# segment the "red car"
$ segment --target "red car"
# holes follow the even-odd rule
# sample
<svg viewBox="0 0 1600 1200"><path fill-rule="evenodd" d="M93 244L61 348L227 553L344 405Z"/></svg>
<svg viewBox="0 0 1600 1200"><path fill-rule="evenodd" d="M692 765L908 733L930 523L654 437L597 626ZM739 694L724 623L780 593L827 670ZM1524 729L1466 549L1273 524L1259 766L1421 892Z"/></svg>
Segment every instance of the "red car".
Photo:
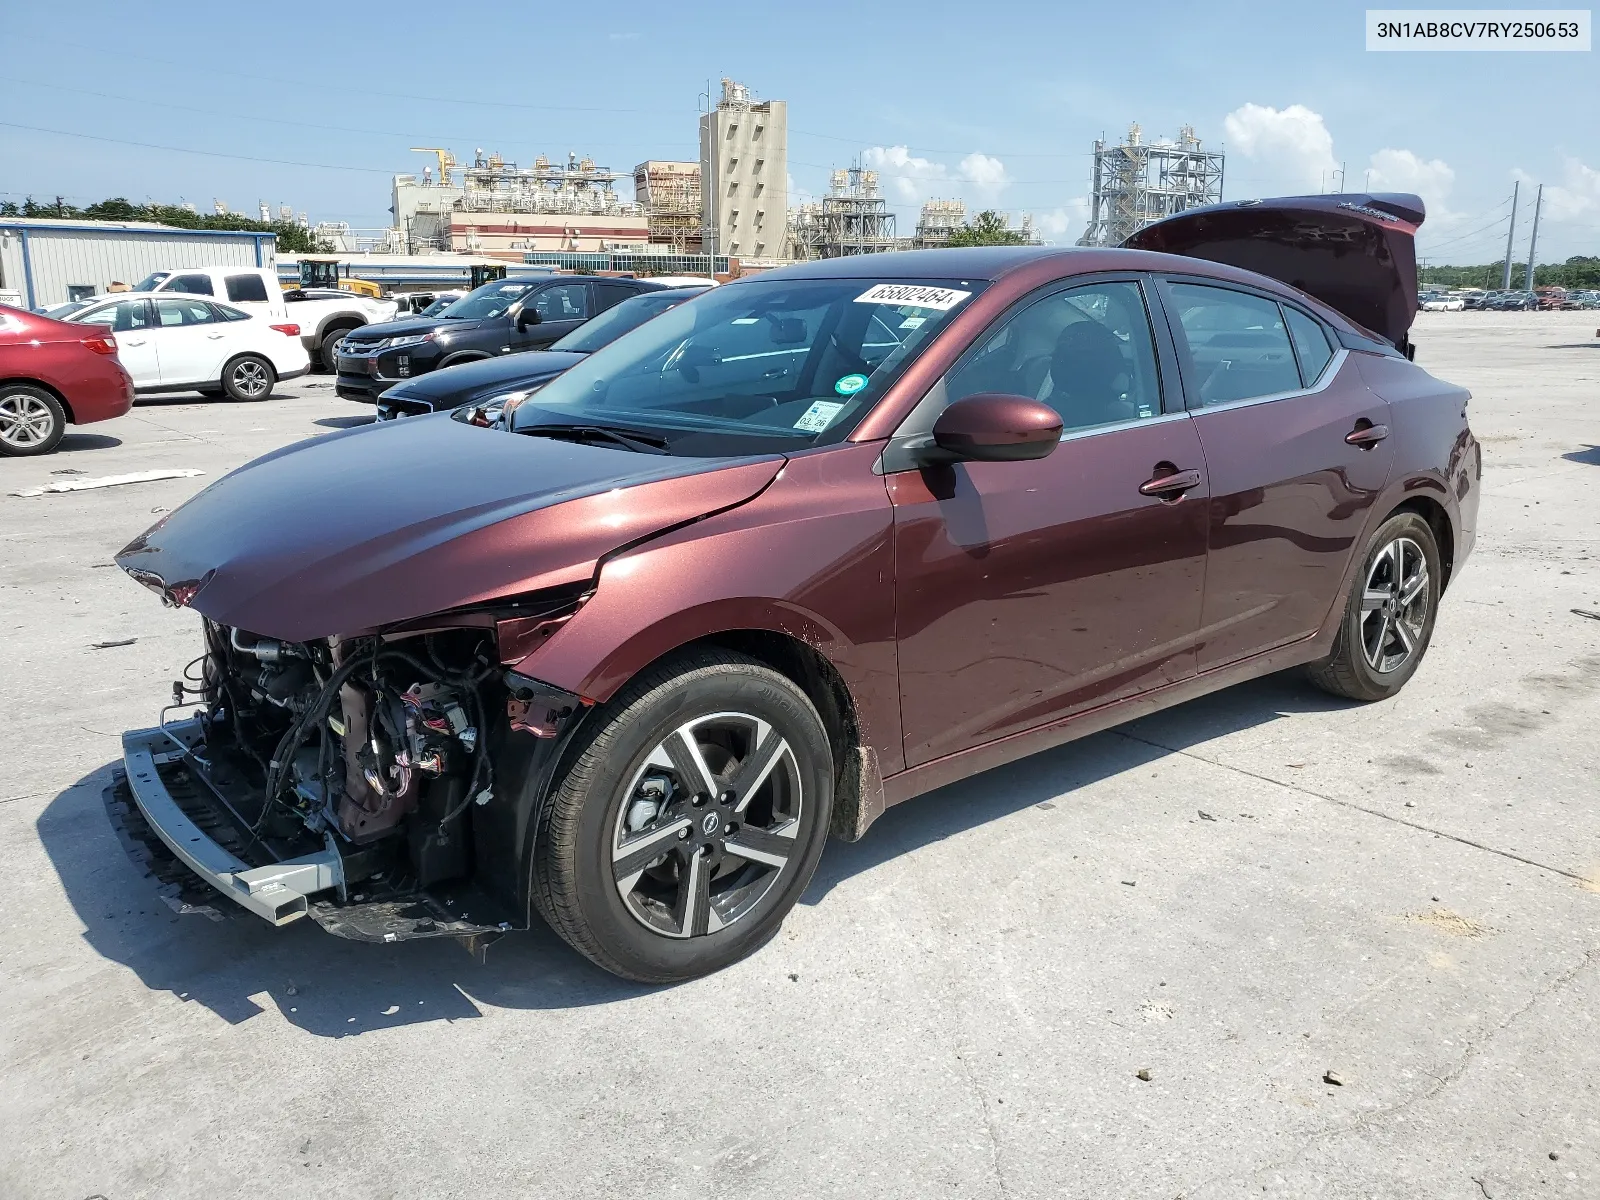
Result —
<svg viewBox="0 0 1600 1200"><path fill-rule="evenodd" d="M67 423L86 424L125 415L133 405L133 382L117 358L117 345L111 335L7 306L0 306L0 456L33 456L53 452L64 435Z"/></svg>
<svg viewBox="0 0 1600 1200"><path fill-rule="evenodd" d="M766 942L805 888L830 833L857 840L886 807L979 771L1255 676L1297 666L1332 693L1369 702L1396 694L1428 649L1440 597L1472 548L1482 463L1465 415L1468 394L1409 361L1420 201L1411 196L1317 196L1196 210L1148 228L1125 249L980 248L866 256L800 264L716 288L646 323L530 393L509 418L485 427L446 413L343 432L278 450L219 481L122 550L117 560L141 585L204 616L204 668L172 693L195 717L124 735L126 774L107 793L112 815L164 880L197 882L279 925L307 915L335 934L373 941L457 935L475 946L540 917L607 971L646 981L682 980L730 963Z"/></svg>

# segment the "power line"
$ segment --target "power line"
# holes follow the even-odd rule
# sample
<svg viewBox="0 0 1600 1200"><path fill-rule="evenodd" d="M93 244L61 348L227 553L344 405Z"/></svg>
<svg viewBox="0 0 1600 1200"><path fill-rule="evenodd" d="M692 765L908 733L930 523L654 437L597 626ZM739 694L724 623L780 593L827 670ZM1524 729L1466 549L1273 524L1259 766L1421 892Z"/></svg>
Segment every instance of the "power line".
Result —
<svg viewBox="0 0 1600 1200"><path fill-rule="evenodd" d="M278 165L284 165L387 175L394 174L389 170L337 164L316 163L198 150L46 128L11 122L0 121L0 127L10 128L134 147Z"/></svg>
<svg viewBox="0 0 1600 1200"><path fill-rule="evenodd" d="M76 94L164 108L210 116L334 132L393 137L402 140L421 141L471 141L479 139L482 135L424 133L335 126L320 122L305 122L246 114L222 112L139 97L94 91L37 80L15 78L13 82L67 91ZM680 148L690 143L670 143Z"/></svg>

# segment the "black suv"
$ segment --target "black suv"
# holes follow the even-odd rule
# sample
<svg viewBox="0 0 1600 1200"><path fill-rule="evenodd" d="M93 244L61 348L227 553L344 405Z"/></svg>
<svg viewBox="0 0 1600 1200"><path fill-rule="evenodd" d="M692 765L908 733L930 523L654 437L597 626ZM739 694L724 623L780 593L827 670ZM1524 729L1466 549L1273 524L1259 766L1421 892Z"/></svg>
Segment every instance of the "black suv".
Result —
<svg viewBox="0 0 1600 1200"><path fill-rule="evenodd" d="M641 292L659 290L663 285L642 279L551 276L505 279L488 283L465 295L435 315L367 325L352 331L337 345L337 395L370 403L390 385L440 368L504 354L545 348L599 313Z"/></svg>

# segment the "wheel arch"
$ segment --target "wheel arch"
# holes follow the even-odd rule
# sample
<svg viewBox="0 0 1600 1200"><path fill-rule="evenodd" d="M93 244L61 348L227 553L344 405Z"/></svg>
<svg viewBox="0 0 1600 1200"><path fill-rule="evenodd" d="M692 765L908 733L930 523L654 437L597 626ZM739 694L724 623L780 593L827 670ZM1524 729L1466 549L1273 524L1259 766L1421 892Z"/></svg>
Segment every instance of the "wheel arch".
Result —
<svg viewBox="0 0 1600 1200"><path fill-rule="evenodd" d="M363 326L369 322L358 315L346 312L330 314L317 326L316 341L319 348L329 338Z"/></svg>
<svg viewBox="0 0 1600 1200"><path fill-rule="evenodd" d="M882 758L898 763L900 746L885 746L883 755L876 743L898 735L898 729L874 732L861 693L866 678L852 643L820 618L791 606L753 598L715 602L688 609L641 629L583 671L583 680L568 679L559 667L552 678L544 652L536 651L515 667L520 672L560 686L602 704L639 675L698 648L716 648L741 653L782 674L801 689L813 703L827 731L835 769L835 796L832 833L846 840L858 840L885 807ZM563 639L557 635L546 648L556 650Z"/></svg>
<svg viewBox="0 0 1600 1200"><path fill-rule="evenodd" d="M1412 512L1422 518L1432 530L1439 552L1444 577L1440 588L1441 594L1448 588L1453 578L1455 562L1455 537L1454 526L1449 513L1439 501L1428 495L1413 495L1391 508L1378 524L1382 523L1403 512Z"/></svg>
<svg viewBox="0 0 1600 1200"><path fill-rule="evenodd" d="M440 369L469 362L486 360L494 356L487 352L472 350L464 350L451 355L442 360L436 369Z"/></svg>
<svg viewBox="0 0 1600 1200"><path fill-rule="evenodd" d="M33 387L48 393L60 403L66 416L67 424L78 424L70 402L60 389L43 380L20 376L0 379L0 388L14 385L19 386Z"/></svg>

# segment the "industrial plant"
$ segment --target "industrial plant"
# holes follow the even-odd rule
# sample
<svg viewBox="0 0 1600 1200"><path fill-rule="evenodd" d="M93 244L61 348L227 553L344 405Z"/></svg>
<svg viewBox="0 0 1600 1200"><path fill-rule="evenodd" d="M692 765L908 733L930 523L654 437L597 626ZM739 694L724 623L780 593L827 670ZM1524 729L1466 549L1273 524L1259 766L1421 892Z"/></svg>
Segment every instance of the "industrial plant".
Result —
<svg viewBox="0 0 1600 1200"><path fill-rule="evenodd" d="M1103 138L1094 142L1089 222L1078 246L1115 246L1149 224L1185 210L1222 201L1224 153L1204 150L1191 126L1183 126L1176 140L1143 141L1141 127L1135 122L1123 143L1110 147Z"/></svg>

